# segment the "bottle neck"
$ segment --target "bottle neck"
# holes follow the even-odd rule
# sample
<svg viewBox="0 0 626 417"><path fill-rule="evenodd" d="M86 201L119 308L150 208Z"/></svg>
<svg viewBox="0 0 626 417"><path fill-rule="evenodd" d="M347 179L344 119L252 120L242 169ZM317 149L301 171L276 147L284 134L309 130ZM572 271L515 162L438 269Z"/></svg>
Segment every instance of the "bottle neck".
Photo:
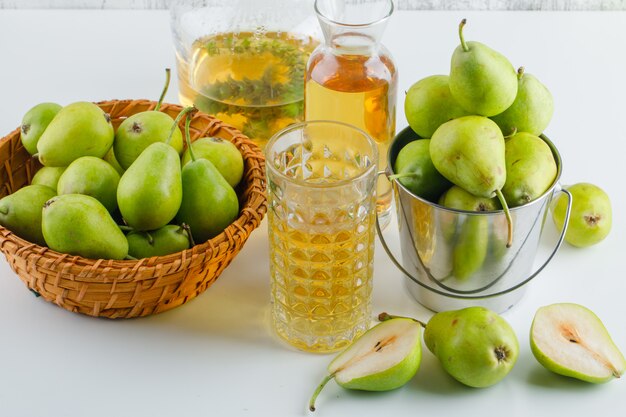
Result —
<svg viewBox="0 0 626 417"><path fill-rule="evenodd" d="M336 53L345 54L368 54L377 51L388 19L393 11L393 2L389 0L315 0L315 9L325 40L325 45Z"/></svg>

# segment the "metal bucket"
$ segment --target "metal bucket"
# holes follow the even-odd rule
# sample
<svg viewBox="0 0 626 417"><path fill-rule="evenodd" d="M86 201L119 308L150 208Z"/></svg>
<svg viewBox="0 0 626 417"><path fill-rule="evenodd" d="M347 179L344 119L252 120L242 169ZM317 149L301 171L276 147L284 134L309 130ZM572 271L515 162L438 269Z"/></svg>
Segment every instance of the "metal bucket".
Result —
<svg viewBox="0 0 626 417"><path fill-rule="evenodd" d="M562 169L560 155L550 140L542 134L541 138L550 146L557 165L557 174L553 184L543 195L528 204L510 209L513 222L513 245L507 249L507 222L503 211L481 212L472 212L450 209L424 199L412 193L396 180L392 180L395 199L403 263L398 262L386 243L380 227L376 227L385 251L397 267L406 275L408 290L420 304L434 311L444 311L473 306L483 306L497 312L502 312L510 308L523 296L525 285L540 273L553 257L561 245L569 222L572 200L572 195L558 184ZM560 191L568 196L568 204L563 228L553 251L539 268L532 272L533 264L550 203ZM389 149L387 171L378 174L392 176L396 157L404 145L420 138L408 127L396 136Z"/></svg>

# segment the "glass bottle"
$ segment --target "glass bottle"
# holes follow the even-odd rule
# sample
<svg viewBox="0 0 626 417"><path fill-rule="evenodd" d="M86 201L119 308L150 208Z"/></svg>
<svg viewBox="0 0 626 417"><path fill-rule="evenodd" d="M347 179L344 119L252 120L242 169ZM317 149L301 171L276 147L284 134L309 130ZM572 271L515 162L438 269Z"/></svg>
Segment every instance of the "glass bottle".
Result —
<svg viewBox="0 0 626 417"><path fill-rule="evenodd" d="M360 128L369 134L377 143L379 157L378 166L381 171L387 167L387 151L395 132L395 118L398 74L390 53L380 42L386 24L394 9L393 0L315 0L315 9L325 40L312 53L307 65L305 84L305 120L332 120L344 122ZM383 227L389 223L392 192L390 183L381 177L377 184L377 210Z"/></svg>
<svg viewBox="0 0 626 417"><path fill-rule="evenodd" d="M240 130L263 148L268 139L279 130L303 119L304 74L308 58L321 36L313 12L312 0L173 0L171 7L171 25L177 60L180 102L186 106L193 104L201 110L218 118Z"/></svg>

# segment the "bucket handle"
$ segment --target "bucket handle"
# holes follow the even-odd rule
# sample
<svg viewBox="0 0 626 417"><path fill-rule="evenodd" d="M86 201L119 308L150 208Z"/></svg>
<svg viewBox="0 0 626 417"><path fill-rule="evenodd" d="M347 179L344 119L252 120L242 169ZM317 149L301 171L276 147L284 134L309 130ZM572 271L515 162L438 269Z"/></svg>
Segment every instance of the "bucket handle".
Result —
<svg viewBox="0 0 626 417"><path fill-rule="evenodd" d="M572 194L567 190L559 186L557 192L561 192L565 194L568 200L563 227L555 247L551 253L541 266L524 280L513 287L507 289L493 294L472 296L470 295L460 295L439 290L426 285L404 268L395 256L387 244L382 232L378 216L376 216L376 230L383 248L394 265L409 278L417 284L428 290L444 296L462 299L481 299L499 296L515 290L525 285L537 276L548 265L562 245L569 224L573 199ZM431 280L436 280L425 265L418 251L415 252L422 268ZM385 171L378 171L377 177L384 175L388 179Z"/></svg>

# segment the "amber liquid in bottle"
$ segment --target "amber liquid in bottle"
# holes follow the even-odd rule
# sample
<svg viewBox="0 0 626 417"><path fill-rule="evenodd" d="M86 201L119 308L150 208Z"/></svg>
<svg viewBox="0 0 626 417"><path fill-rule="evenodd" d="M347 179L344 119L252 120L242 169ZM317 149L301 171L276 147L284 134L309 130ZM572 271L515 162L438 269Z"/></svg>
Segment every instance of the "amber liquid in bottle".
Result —
<svg viewBox="0 0 626 417"><path fill-rule="evenodd" d="M379 153L378 170L385 170L387 165L387 150L395 132L395 112L397 92L397 72L392 60L385 52L376 55L353 53L340 54L328 52L313 53L306 76L305 95L305 120L332 120L344 122L363 129L376 141ZM379 178L377 185L377 212L385 215L389 213L392 195L391 185L385 178ZM383 216L382 223L389 222Z"/></svg>

